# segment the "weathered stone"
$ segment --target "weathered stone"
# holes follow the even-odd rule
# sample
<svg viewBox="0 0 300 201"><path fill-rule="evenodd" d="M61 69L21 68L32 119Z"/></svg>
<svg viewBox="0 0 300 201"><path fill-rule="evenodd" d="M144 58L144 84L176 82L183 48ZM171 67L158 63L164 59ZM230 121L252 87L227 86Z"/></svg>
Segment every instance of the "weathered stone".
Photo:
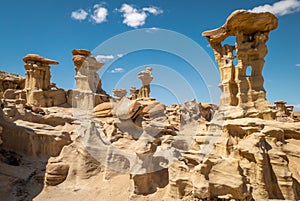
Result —
<svg viewBox="0 0 300 201"><path fill-rule="evenodd" d="M126 89L114 89L113 92L114 98L117 100L121 100L125 95L126 97L127 92Z"/></svg>
<svg viewBox="0 0 300 201"><path fill-rule="evenodd" d="M113 114L118 118L122 120L126 120L132 118L136 113L140 111L141 107L141 104L137 101L134 100L132 101L125 97L123 97L119 103L118 102L116 106L113 110Z"/></svg>
<svg viewBox="0 0 300 201"><path fill-rule="evenodd" d="M139 91L139 90L136 89L136 87L130 87L130 99L133 100L137 99Z"/></svg>
<svg viewBox="0 0 300 201"><path fill-rule="evenodd" d="M98 118L104 117L108 117L112 116L112 111L116 104L115 102L106 102L102 103L98 105L93 109L94 115Z"/></svg>
<svg viewBox="0 0 300 201"><path fill-rule="evenodd" d="M83 50L79 49L80 50L74 50L72 51L76 74L75 75L76 86L72 93L72 99L67 102L72 102L72 106L77 108L86 109L93 109L96 105L106 101L109 101L109 97L106 93L102 88L102 83L97 72L100 70L104 63L98 61L93 57L91 57L91 53L87 50ZM105 96L105 98L101 98L99 95Z"/></svg>
<svg viewBox="0 0 300 201"><path fill-rule="evenodd" d="M262 71L264 64L264 58L267 53L267 48L266 44L269 32L277 28L278 24L277 18L272 13L253 13L243 10L239 10L234 12L228 17L226 22L221 28L210 31L203 32L202 35L206 37L214 51L216 60L220 68L222 96L220 102L220 107L236 106L242 109L245 116L259 116L263 117L263 114L270 112L268 107L270 106L266 99L266 94L263 85L264 79L263 81ZM229 36L236 36L236 45L221 44ZM251 70L251 74L247 74L247 70ZM234 59L238 61L238 64L234 63Z"/></svg>
<svg viewBox="0 0 300 201"><path fill-rule="evenodd" d="M44 107L48 107L60 105L66 103L66 95L64 90L55 88L51 84L50 79L51 77L49 64L58 64L58 62L53 60L47 59L35 54L28 54L22 59L25 63L24 68L25 66L26 74L25 88L27 92L26 100L28 104Z"/></svg>
<svg viewBox="0 0 300 201"><path fill-rule="evenodd" d="M49 163L46 168L45 183L47 185L54 186L59 184L63 182L66 178L68 173L69 167L68 165L63 163L64 162L53 162L49 161Z"/></svg>
<svg viewBox="0 0 300 201"><path fill-rule="evenodd" d="M57 61L45 58L37 54L27 54L23 59L24 62L27 63L35 63L39 62L43 64L59 64L59 62L57 62Z"/></svg>
<svg viewBox="0 0 300 201"><path fill-rule="evenodd" d="M152 72L152 68L150 67L145 67L146 69L145 71L141 71L138 75L139 79L141 79L142 82L142 86L140 90L139 91L138 98L149 98L150 96L150 84L153 79Z"/></svg>
<svg viewBox="0 0 300 201"><path fill-rule="evenodd" d="M9 73L1 71L0 72L0 94L4 92L8 89L24 89L25 85L25 78L21 76L14 74Z"/></svg>
<svg viewBox="0 0 300 201"><path fill-rule="evenodd" d="M81 49L74 49L73 51L72 49L72 54L75 55L82 55L87 57L91 55L91 52L89 50Z"/></svg>

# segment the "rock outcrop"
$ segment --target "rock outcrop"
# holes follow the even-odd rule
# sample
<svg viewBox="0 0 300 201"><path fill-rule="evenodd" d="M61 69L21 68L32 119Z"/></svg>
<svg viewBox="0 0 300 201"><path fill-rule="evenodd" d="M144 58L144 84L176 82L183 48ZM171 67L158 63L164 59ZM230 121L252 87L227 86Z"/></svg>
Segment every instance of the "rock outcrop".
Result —
<svg viewBox="0 0 300 201"><path fill-rule="evenodd" d="M25 78L21 76L14 74L9 73L1 71L0 72L0 98L2 98L3 93L8 89L14 89L19 90L24 89L25 85Z"/></svg>
<svg viewBox="0 0 300 201"><path fill-rule="evenodd" d="M50 64L58 64L58 62L53 60L42 57L36 54L28 54L22 59L25 63L26 77L25 85L26 95L26 102L29 104L44 107L48 107L61 105L66 103L66 94L63 89L59 89L52 85L50 81L51 76L50 71Z"/></svg>
<svg viewBox="0 0 300 201"><path fill-rule="evenodd" d="M264 58L267 54L268 50L266 44L268 38L269 32L277 28L278 24L277 18L272 13L253 13L243 10L239 10L232 13L227 19L226 23L220 28L210 31L203 32L202 35L206 37L214 51L216 60L219 66L221 77L221 83L222 95L220 101L220 107L226 107L235 106L235 110L239 109L240 110L235 112L234 117L246 117L244 116L259 117L270 119L271 117L271 112L269 108L270 104L266 99L266 93L263 85L264 81L262 74L264 63ZM228 36L234 36L236 40L235 45L230 45L228 44L222 45L222 43Z"/></svg>
<svg viewBox="0 0 300 201"><path fill-rule="evenodd" d="M134 87L130 87L130 95L126 98L126 89L115 89L113 99L103 91L101 81L96 72L102 67L103 63L97 61L88 50L72 50L75 69L76 88L67 92L63 91L73 108L66 104L54 107L57 97L52 98L48 93L59 90L50 83L50 65L58 62L35 55L27 55L24 59L27 72L24 90L17 89L18 83L5 89L0 102L0 200L79 200L166 200L300 200L300 113L282 101L276 101L274 106L266 100L261 71L264 63L264 57L267 53L266 43L269 32L277 27L277 18L269 13L252 13L242 10L233 12L221 28L203 33L213 49L221 72L221 88L223 92L220 105L193 100L167 106L150 96L150 84L153 79L151 67L137 74L143 83L139 91ZM236 46L221 45L227 36L236 36ZM252 66L252 74L247 77L246 72L247 66ZM31 92L44 94L40 97L32 96ZM238 63L233 63L236 58Z"/></svg>
<svg viewBox="0 0 300 201"><path fill-rule="evenodd" d="M91 52L87 50L81 49L76 49L72 51L74 64L76 73L75 76L76 85L75 89L68 92L68 103L74 107L82 109L87 109L91 110L97 105L101 103L109 101L110 98L102 88L102 82L97 73L105 63L98 62L95 58L91 56Z"/></svg>
<svg viewBox="0 0 300 201"><path fill-rule="evenodd" d="M150 67L145 67L146 69L145 71L141 71L138 75L139 79L141 79L142 83L142 86L138 93L138 98L149 98L150 96L150 84L153 79L152 72L152 68Z"/></svg>
<svg viewBox="0 0 300 201"><path fill-rule="evenodd" d="M113 93L115 100L118 100L116 101L121 100L125 95L126 97L127 92L126 89L115 89L114 88Z"/></svg>

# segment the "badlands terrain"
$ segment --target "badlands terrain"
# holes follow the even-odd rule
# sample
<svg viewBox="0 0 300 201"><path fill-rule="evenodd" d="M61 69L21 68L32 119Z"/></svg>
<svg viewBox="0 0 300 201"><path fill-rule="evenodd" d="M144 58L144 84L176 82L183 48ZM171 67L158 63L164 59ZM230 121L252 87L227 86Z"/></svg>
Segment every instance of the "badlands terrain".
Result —
<svg viewBox="0 0 300 201"><path fill-rule="evenodd" d="M61 89L51 82L51 73L50 66L59 62L34 54L28 54L23 59L26 72L25 77L0 71L0 95L1 99L0 120L0 200L34 200L38 201L51 200L99 200L103 201L120 200L281 200L300 200L300 113L280 99L273 104L267 101L262 73L265 57L268 51L266 43L270 32L278 27L277 17L270 13L251 13L240 9L231 14L222 27L201 33L209 41L219 67L222 94L218 105L194 100L187 101L183 104L164 105L151 96L152 68L148 66L136 76L141 80L141 88L130 87L128 95L126 89L115 89L111 95L106 93L97 72L104 64L96 60L88 50L78 49L72 51L75 73L76 88L71 90ZM228 36L236 36L235 46L221 44ZM252 70L250 76L245 73L250 66ZM239 61L234 65L234 59Z"/></svg>

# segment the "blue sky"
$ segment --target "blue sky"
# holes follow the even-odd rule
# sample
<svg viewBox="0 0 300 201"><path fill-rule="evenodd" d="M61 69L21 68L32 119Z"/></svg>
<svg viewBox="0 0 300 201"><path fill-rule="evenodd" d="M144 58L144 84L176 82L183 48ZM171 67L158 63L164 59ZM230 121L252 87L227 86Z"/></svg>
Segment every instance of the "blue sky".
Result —
<svg viewBox="0 0 300 201"><path fill-rule="evenodd" d="M214 101L218 95L215 91L217 87L219 76L216 68L213 53L206 40L200 35L204 31L220 27L233 10L240 9L274 12L279 19L279 27L271 33L267 44L269 49L264 69L265 87L267 91L267 97L270 102L280 99L286 100L290 104L296 105L300 109L299 83L300 71L300 29L299 25L300 15L300 1L296 0L268 1L255 0L249 1L240 0L222 1L213 0L209 1L191 0L114 0L100 1L78 0L46 0L40 1L36 0L20 1L1 1L0 16L1 35L0 39L1 49L0 69L6 71L23 75L25 74L22 57L29 53L36 53L42 56L59 61L59 65L51 67L52 81L57 83L59 87L70 89L74 88L74 70L71 49L90 49L94 55L98 55L98 59L107 62L100 72L104 90L110 93L113 88L128 88L132 85L140 88L140 82L136 75L146 65L152 66L154 77L151 95L168 104L181 102L185 99L195 98L199 101ZM140 37L149 39L147 41L139 41ZM157 37L163 37L163 40L156 40ZM149 48L142 49L143 44ZM189 47L185 47L188 43Z"/></svg>

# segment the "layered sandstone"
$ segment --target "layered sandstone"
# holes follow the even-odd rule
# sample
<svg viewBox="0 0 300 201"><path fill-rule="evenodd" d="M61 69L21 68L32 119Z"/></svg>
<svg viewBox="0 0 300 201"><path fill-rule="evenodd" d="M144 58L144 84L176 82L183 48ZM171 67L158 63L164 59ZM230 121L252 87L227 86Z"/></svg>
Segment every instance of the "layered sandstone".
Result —
<svg viewBox="0 0 300 201"><path fill-rule="evenodd" d="M91 109L95 106L101 103L109 101L110 98L102 88L102 83L100 78L97 73L105 63L98 62L95 58L91 56L91 52L87 50L81 49L72 50L73 57L72 59L74 63L76 73L75 76L76 85L75 89L68 92L68 98L67 102L74 107L82 109Z"/></svg>
<svg viewBox="0 0 300 201"><path fill-rule="evenodd" d="M57 106L66 103L66 94L64 90L56 88L55 85L51 84L50 79L51 78L50 67L51 64L59 64L57 61L45 58L39 55L35 54L28 54L22 59L25 63L24 67L26 71L26 79L25 83L26 97L26 102L31 105L46 107Z"/></svg>
<svg viewBox="0 0 300 201"><path fill-rule="evenodd" d="M253 13L243 10L239 10L232 13L227 19L225 24L220 28L210 31L203 32L202 35L206 37L214 51L215 58L219 66L221 77L221 85L222 95L220 101L220 106L224 108L232 106L238 106L234 109L239 109L232 117L243 117L248 116L266 118L264 119L272 118L272 112L269 108L270 104L266 99L266 93L263 85L264 81L262 74L264 63L264 57L268 54L267 44L269 32L277 28L278 24L277 18L272 13ZM236 41L234 45L226 44L221 43L230 36L234 36ZM250 71L248 75L247 71Z"/></svg>
<svg viewBox="0 0 300 201"><path fill-rule="evenodd" d="M0 101L0 196L1 200L152 200L300 200L300 114L284 101L276 101L274 106L266 100L262 74L263 59L267 52L266 43L269 32L277 27L277 18L269 13L250 13L246 11L235 11L220 29L202 33L209 41L214 51L221 73L221 88L223 92L220 105L191 100L184 103L167 106L150 96L150 84L153 79L152 70L149 66L137 76L142 80L142 87L138 90L134 87L130 87L130 96L126 97L126 89L114 89L112 98L104 92L97 72L104 64L97 61L88 50L72 50L76 74L76 89L64 92L73 106L48 104L47 92L57 90L50 82L50 65L58 62L35 55L27 55L24 59L28 68L25 90L12 87L5 90ZM236 46L221 44L227 36L236 36ZM45 95L35 99L34 105L28 98L29 92L39 92ZM252 75L246 76L246 70L247 65L252 65ZM238 65L234 64L234 58L238 58Z"/></svg>

